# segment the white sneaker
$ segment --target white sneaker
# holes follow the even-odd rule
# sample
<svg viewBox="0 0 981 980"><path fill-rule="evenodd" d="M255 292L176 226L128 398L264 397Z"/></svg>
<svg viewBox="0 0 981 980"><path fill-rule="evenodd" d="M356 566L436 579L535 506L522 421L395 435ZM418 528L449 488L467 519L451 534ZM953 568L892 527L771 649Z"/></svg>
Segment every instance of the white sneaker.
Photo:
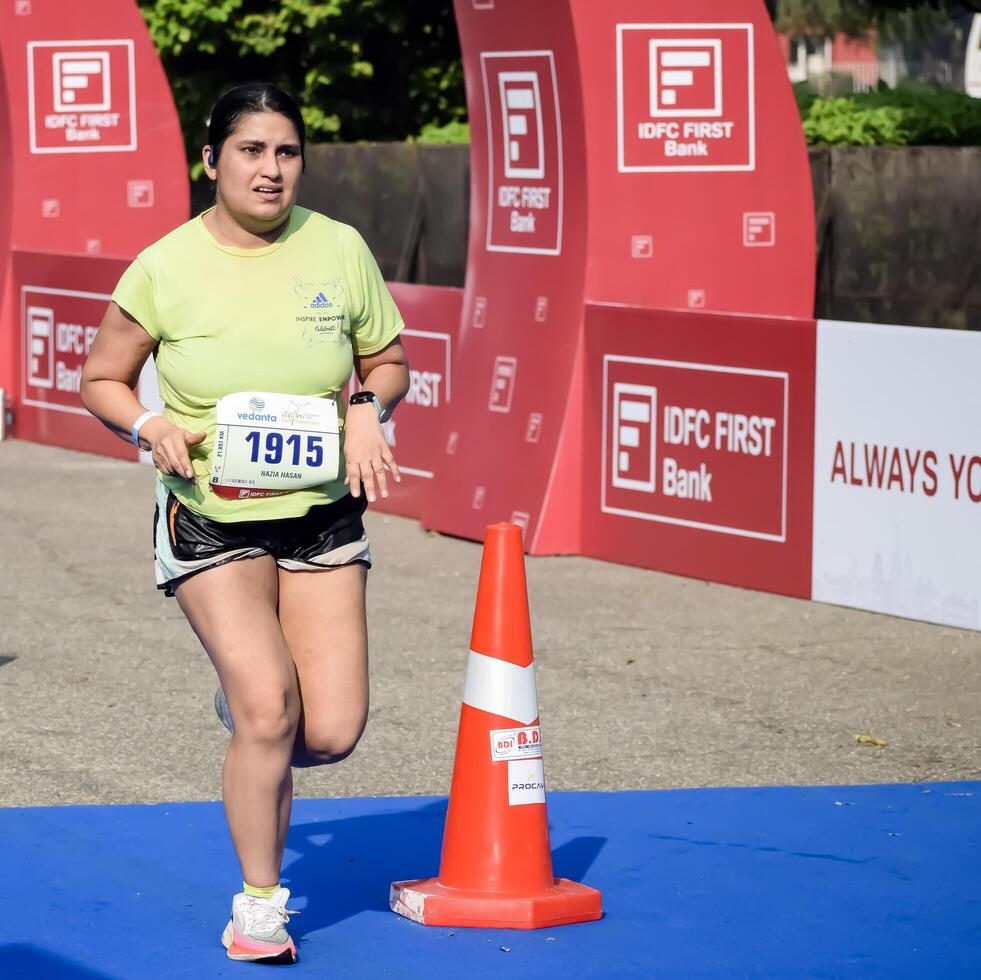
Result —
<svg viewBox="0 0 981 980"><path fill-rule="evenodd" d="M297 958L296 948L285 927L290 915L299 913L287 910L285 906L289 898L289 889L279 888L270 899L263 899L241 893L234 895L232 903L232 916L221 937L229 958L242 961L273 961L283 963L295 963Z"/></svg>

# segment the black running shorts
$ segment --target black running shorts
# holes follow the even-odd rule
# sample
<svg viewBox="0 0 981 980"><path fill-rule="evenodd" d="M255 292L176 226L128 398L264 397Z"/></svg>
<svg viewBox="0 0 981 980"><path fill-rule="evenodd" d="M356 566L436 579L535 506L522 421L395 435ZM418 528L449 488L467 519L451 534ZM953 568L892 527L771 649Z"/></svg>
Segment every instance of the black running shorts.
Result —
<svg viewBox="0 0 981 980"><path fill-rule="evenodd" d="M363 494L357 499L349 494L335 502L314 506L302 517L264 521L218 522L196 513L181 503L161 482L157 481L157 504L154 517L154 551L157 587L172 597L174 588L195 574L237 560L271 554L279 567L292 571L320 570L358 563L370 568L371 554L362 519L367 504Z"/></svg>

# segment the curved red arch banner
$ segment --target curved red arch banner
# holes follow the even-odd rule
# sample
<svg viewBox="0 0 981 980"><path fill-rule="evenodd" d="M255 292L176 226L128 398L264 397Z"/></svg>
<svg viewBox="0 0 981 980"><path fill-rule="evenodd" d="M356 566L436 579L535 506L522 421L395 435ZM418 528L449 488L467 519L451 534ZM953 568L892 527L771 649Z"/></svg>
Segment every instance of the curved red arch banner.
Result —
<svg viewBox="0 0 981 980"><path fill-rule="evenodd" d="M719 315L810 319L813 299L814 253L813 205L806 149L786 72L764 5L760 0L667 0L654 6L643 0L543 0L533 5L513 0L456 0L472 132L472 195L468 270L455 372L455 395L440 442L443 454L422 517L427 527L476 538L489 520L513 520L526 527L526 548L533 552L582 552L585 507L594 464L582 440L603 408L589 356L603 356L603 342L616 343L615 317L602 318L611 331L597 347L583 345L593 304L644 307L652 341L664 310L673 328L709 320L716 330L739 329L744 319L727 324ZM693 358L704 361L711 335L702 331Z"/></svg>
<svg viewBox="0 0 981 980"><path fill-rule="evenodd" d="M446 532L479 539L488 523L507 519L523 526L527 551L579 553L800 595L810 594L815 341L813 320L814 220L807 154L783 61L762 0L608 0L456 0L472 134L472 197L467 282L462 291L393 284L406 317L413 390L388 433L407 476L386 507ZM113 455L135 456L80 409L77 378L108 295L129 257L185 219L189 209L181 136L167 83L135 4L127 0L88 5L14 0L0 9L0 136L7 139L4 176L17 193L0 198L0 385L15 394L17 436Z"/></svg>
<svg viewBox="0 0 981 980"><path fill-rule="evenodd" d="M137 6L130 0L102 0L98 3L10 0L0 8L0 134L4 185L14 192L0 196L0 385L16 399L16 432L19 437L119 455L127 450L82 411L77 394L78 374L109 294L127 259L188 217L188 185L182 137L169 86Z"/></svg>

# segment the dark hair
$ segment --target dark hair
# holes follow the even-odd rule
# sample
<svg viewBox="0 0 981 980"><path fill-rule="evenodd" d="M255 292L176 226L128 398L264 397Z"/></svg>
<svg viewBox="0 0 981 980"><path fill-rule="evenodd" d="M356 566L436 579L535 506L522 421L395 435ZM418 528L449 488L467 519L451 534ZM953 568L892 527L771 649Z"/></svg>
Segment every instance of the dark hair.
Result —
<svg viewBox="0 0 981 980"><path fill-rule="evenodd" d="M217 161L222 145L231 134L242 117L249 114L269 111L281 114L293 123L298 133L302 162L305 171L305 127L301 112L293 99L284 91L270 84L262 82L250 82L235 87L224 93L215 103L208 121L208 141L211 147L211 166Z"/></svg>

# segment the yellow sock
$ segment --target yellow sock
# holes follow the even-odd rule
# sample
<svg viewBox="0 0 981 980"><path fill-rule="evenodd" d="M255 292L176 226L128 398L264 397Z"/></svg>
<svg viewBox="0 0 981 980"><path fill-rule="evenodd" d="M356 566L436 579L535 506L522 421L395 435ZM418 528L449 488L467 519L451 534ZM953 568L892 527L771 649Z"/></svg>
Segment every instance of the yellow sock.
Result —
<svg viewBox="0 0 981 980"><path fill-rule="evenodd" d="M250 885L243 881L243 890L246 895L269 900L280 887L279 882L275 885L266 887L258 887Z"/></svg>

